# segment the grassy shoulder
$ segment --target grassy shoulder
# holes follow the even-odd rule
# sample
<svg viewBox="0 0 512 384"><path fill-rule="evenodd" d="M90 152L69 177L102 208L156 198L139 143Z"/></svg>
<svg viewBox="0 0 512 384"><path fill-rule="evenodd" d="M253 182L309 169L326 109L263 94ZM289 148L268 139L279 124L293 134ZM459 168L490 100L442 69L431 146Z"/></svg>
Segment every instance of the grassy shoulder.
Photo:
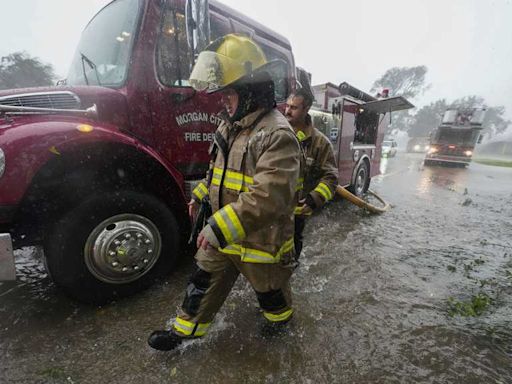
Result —
<svg viewBox="0 0 512 384"><path fill-rule="evenodd" d="M512 160L501 160L491 159L479 158L475 158L472 160L476 163L493 166L508 167L512 167Z"/></svg>

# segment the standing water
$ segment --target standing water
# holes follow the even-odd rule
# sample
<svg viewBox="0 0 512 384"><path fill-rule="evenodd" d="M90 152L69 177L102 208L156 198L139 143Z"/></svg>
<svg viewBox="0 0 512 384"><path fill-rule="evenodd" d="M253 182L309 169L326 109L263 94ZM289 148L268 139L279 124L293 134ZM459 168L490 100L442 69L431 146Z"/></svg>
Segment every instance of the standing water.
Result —
<svg viewBox="0 0 512 384"><path fill-rule="evenodd" d="M277 338L263 338L258 330L262 323L254 294L244 279L240 279L220 312L210 333L204 339L184 343L177 351L166 353L153 351L146 345L146 338L153 329L161 328L181 303L183 290L193 265L187 259L168 280L139 295L102 307L85 306L63 297L45 276L40 257L26 257L33 249L18 251L18 282L0 284L0 382L35 383L432 383L512 383L512 197L512 170L473 164L467 169L433 167L422 168L420 156L403 156L383 161L383 175L372 180L372 188L392 204L392 210L380 216L370 215L344 201L334 203L307 222L303 255L293 280L295 315L287 333Z"/></svg>

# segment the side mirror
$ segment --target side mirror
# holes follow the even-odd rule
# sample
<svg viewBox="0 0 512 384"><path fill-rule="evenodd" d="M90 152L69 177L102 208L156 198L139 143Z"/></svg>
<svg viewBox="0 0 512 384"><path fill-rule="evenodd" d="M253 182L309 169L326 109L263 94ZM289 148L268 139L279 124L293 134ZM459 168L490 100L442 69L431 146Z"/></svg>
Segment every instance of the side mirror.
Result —
<svg viewBox="0 0 512 384"><path fill-rule="evenodd" d="M311 73L308 72L304 69L300 67L296 67L297 75L297 79L298 85L302 88L306 88L309 92L313 93L311 87Z"/></svg>
<svg viewBox="0 0 512 384"><path fill-rule="evenodd" d="M477 144L480 144L481 143L483 139L483 135L480 134L477 141Z"/></svg>
<svg viewBox="0 0 512 384"><path fill-rule="evenodd" d="M193 16L193 1L187 0L186 7L185 6L186 28L187 45L193 50L195 49L196 45L195 41L194 40L194 32L197 27L196 24L195 20Z"/></svg>
<svg viewBox="0 0 512 384"><path fill-rule="evenodd" d="M274 83L275 89L275 97L277 102L285 101L289 95L290 88L289 86L288 65L286 62L280 59L276 59L271 62L271 64L267 67L267 71L270 75Z"/></svg>
<svg viewBox="0 0 512 384"><path fill-rule="evenodd" d="M209 4L207 0L187 0L186 7L186 28L187 42L189 46L193 51L196 54L202 51L210 42Z"/></svg>

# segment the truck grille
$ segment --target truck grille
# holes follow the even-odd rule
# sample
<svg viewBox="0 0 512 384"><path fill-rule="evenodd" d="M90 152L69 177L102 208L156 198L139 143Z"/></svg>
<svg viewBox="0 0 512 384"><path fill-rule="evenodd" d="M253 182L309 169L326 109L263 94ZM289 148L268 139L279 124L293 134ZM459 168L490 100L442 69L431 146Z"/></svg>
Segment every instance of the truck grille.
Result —
<svg viewBox="0 0 512 384"><path fill-rule="evenodd" d="M68 91L61 91L57 92L34 93L26 94L22 94L0 97L0 104L10 106L46 108L59 109L79 109L80 105L80 100L78 96Z"/></svg>
<svg viewBox="0 0 512 384"><path fill-rule="evenodd" d="M451 148L445 147L442 152L444 154L452 156L459 156L463 155L463 151L459 148Z"/></svg>

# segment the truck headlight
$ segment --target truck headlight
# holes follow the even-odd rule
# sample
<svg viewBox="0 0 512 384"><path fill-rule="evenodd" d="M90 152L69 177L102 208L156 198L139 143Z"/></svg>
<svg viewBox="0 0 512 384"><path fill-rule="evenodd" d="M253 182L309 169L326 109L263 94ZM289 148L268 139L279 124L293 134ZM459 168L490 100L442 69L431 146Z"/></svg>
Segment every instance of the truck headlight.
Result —
<svg viewBox="0 0 512 384"><path fill-rule="evenodd" d="M473 152L470 150L468 150L464 152L467 157L472 156Z"/></svg>
<svg viewBox="0 0 512 384"><path fill-rule="evenodd" d="M0 147L0 179L3 175L5 170L5 155L2 149Z"/></svg>
<svg viewBox="0 0 512 384"><path fill-rule="evenodd" d="M438 152L437 148L433 147L431 147L428 152L430 154L432 154Z"/></svg>

